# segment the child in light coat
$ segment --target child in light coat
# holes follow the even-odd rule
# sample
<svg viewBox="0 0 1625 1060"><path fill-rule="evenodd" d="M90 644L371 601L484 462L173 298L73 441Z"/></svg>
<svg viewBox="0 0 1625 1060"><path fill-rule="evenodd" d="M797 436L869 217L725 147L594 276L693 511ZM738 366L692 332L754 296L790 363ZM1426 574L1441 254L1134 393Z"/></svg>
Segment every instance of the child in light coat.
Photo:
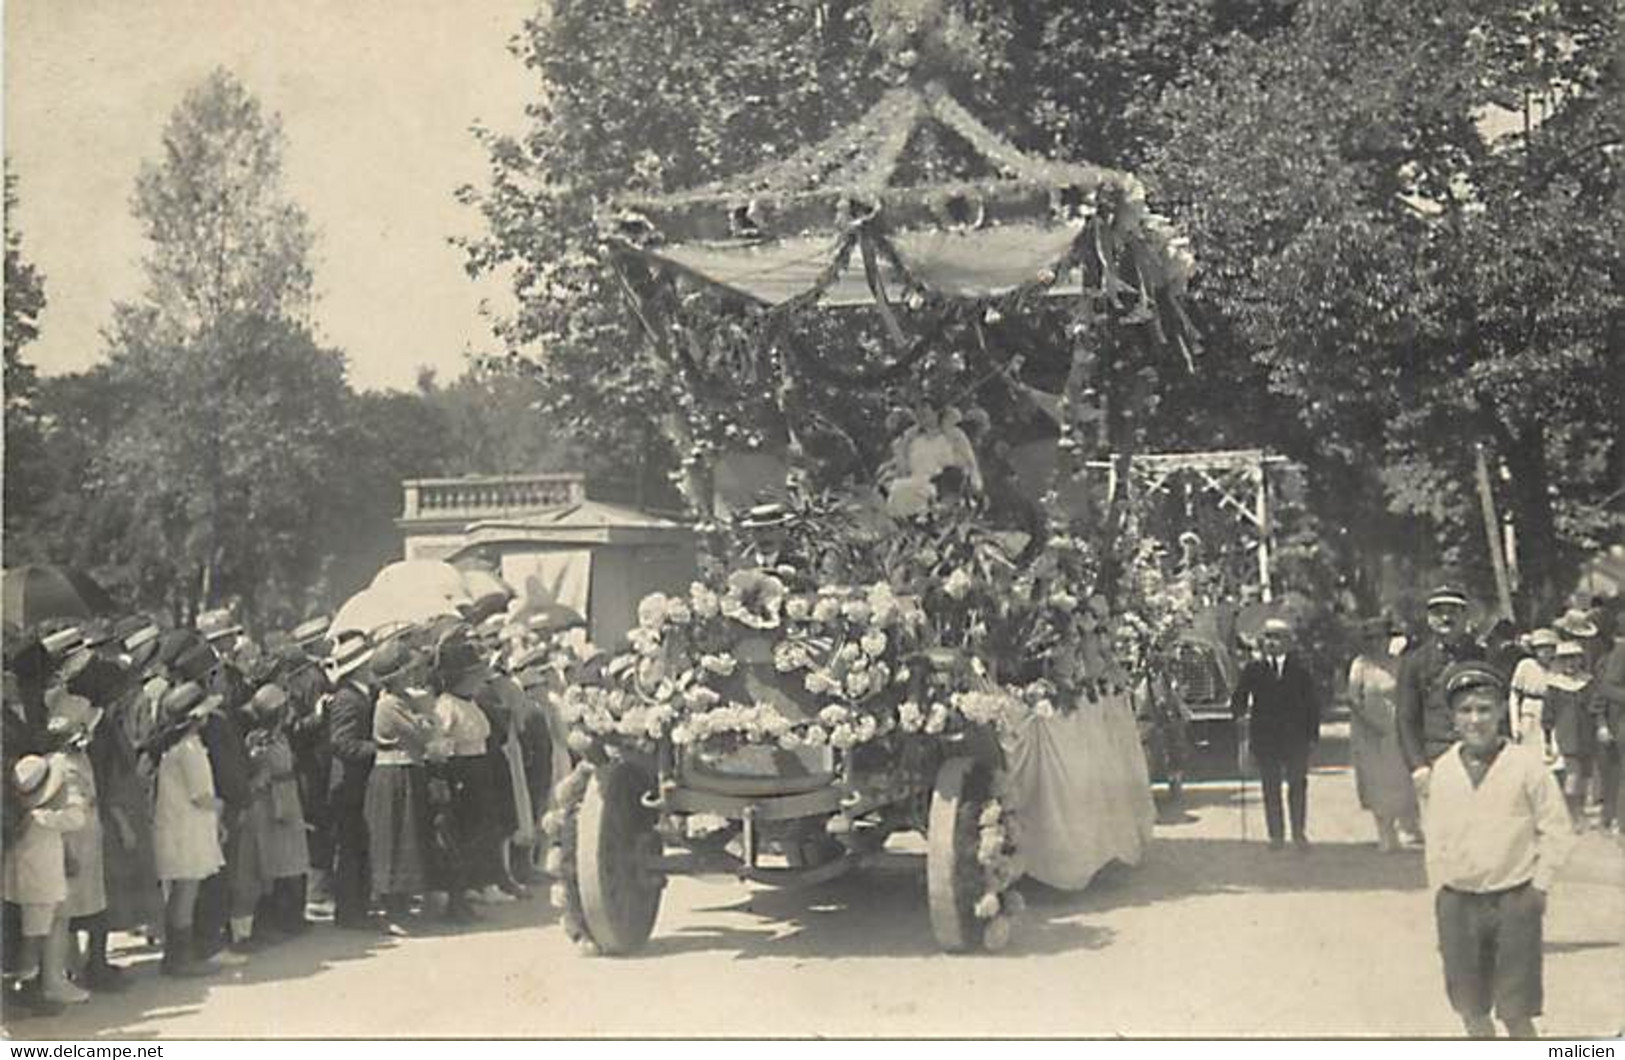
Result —
<svg viewBox="0 0 1625 1060"><path fill-rule="evenodd" d="M67 768L60 756L30 756L19 759L13 770L14 787L26 816L15 843L5 851L3 868L5 900L17 904L21 912L21 942L17 969L20 980L37 979L39 992L46 1000L61 1003L81 1003L91 996L67 979L68 935L64 903L69 896L63 835L83 828L88 816L82 797L67 784Z"/></svg>

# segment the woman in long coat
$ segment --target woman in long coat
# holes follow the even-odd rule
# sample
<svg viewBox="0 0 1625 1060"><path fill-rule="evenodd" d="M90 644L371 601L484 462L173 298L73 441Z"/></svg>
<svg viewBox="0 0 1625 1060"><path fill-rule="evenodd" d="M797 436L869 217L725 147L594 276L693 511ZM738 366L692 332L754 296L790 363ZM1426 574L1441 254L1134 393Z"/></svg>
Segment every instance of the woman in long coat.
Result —
<svg viewBox="0 0 1625 1060"><path fill-rule="evenodd" d="M1400 746L1396 716L1397 660L1388 649L1395 628L1386 617L1364 620L1360 626L1362 648L1349 665L1348 692L1351 714L1351 752L1360 804L1374 816L1380 850L1387 852L1399 849L1399 832L1417 835L1419 811L1414 786Z"/></svg>
<svg viewBox="0 0 1625 1060"><path fill-rule="evenodd" d="M306 927L303 914L304 879L310 867L306 828L292 752L285 729L288 695L278 684L268 682L256 690L248 709L254 727L247 738L252 769L251 785L255 793L249 809L249 825L255 833L259 872L264 896L255 930L268 921L276 930L293 935Z"/></svg>
<svg viewBox="0 0 1625 1060"><path fill-rule="evenodd" d="M459 860L453 867L456 879L447 881L449 894L495 886L504 879L502 817L511 811L498 800L506 798L506 792L499 793L492 771L488 745L492 733L488 719L474 701L489 674L472 645L463 637L455 634L436 649L436 683L441 690L435 704L439 736L448 742L450 755L442 772L450 790L451 814Z"/></svg>
<svg viewBox="0 0 1625 1060"><path fill-rule="evenodd" d="M91 735L88 752L98 796L96 806L102 826L102 866L106 905L100 924L90 931L83 983L93 989L117 989L120 970L107 961L107 933L117 931L157 930L164 914L152 847L152 809L150 780L140 772L138 755L130 737L132 715L147 704L135 671L108 660L96 660L69 684L70 690L85 696L103 712Z"/></svg>
<svg viewBox="0 0 1625 1060"><path fill-rule="evenodd" d="M397 637L377 649L369 665L381 687L373 717L373 739L377 747L373 770L369 775L364 808L369 833L372 893L393 924L407 915L410 899L436 889L432 875L431 822L426 757L437 726L425 694L414 690L422 666L414 651Z"/></svg>

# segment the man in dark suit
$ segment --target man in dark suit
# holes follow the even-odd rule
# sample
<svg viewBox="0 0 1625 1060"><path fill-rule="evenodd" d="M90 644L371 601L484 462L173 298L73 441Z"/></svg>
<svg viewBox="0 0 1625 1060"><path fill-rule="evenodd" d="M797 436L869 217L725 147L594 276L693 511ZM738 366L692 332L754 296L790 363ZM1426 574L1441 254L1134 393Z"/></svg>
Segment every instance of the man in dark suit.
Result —
<svg viewBox="0 0 1625 1060"><path fill-rule="evenodd" d="M1444 585L1430 593L1425 604L1429 633L1402 656L1397 680L1396 711L1401 748L1420 795L1424 797L1433 761L1456 743L1459 738L1442 679L1447 668L1458 661L1484 660L1484 648L1473 638L1468 623L1468 596L1458 587Z"/></svg>
<svg viewBox="0 0 1625 1060"><path fill-rule="evenodd" d="M1261 778L1270 849L1277 852L1285 846L1281 786L1286 784L1293 841L1299 850L1307 849L1309 842L1306 830L1308 760L1319 737L1320 711L1315 683L1304 664L1288 650L1292 627L1280 618L1267 619L1262 630L1262 655L1245 665L1232 697L1232 714L1242 726Z"/></svg>
<svg viewBox="0 0 1625 1060"><path fill-rule="evenodd" d="M340 928L365 929L376 925L368 915L371 895L369 838L364 809L367 784L376 755L376 745L372 739L374 704L372 689L364 682L365 665L372 652L363 636L341 639L326 664L335 689L327 704L328 736L332 765L329 793L329 808L333 832L333 866L334 924Z"/></svg>
<svg viewBox="0 0 1625 1060"><path fill-rule="evenodd" d="M1592 693L1601 709L1599 752L1602 793L1601 826L1605 830L1618 835L1625 824L1625 793L1622 789L1621 778L1625 757L1621 749L1625 739L1625 626L1616 629L1614 642L1602 661L1592 684Z"/></svg>

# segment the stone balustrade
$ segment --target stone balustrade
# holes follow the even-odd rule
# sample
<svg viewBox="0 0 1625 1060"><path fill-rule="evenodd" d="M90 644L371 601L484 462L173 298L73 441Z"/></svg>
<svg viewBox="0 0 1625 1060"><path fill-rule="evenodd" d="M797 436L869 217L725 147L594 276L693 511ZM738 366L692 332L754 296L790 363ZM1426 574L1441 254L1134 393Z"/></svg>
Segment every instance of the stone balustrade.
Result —
<svg viewBox="0 0 1625 1060"><path fill-rule="evenodd" d="M580 503L586 500L585 477L577 473L551 473L543 474L421 479L403 481L404 504L401 523L429 520L459 520L467 522L483 519L522 515Z"/></svg>

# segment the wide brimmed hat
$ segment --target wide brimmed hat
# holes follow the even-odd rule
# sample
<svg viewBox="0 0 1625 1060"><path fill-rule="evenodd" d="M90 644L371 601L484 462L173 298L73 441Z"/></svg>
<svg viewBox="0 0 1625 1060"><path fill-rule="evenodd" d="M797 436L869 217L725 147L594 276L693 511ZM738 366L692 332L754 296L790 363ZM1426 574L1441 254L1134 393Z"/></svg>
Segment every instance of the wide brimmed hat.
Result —
<svg viewBox="0 0 1625 1060"><path fill-rule="evenodd" d="M1584 647L1576 640L1563 640L1556 646L1555 657L1560 658L1582 657L1586 654Z"/></svg>
<svg viewBox="0 0 1625 1060"><path fill-rule="evenodd" d="M248 712L257 721L266 722L275 719L287 704L289 699L287 692L274 682L260 685L248 703Z"/></svg>
<svg viewBox="0 0 1625 1060"><path fill-rule="evenodd" d="M1424 605L1428 608L1446 606L1452 606L1465 608L1469 606L1470 601L1465 591L1455 585L1445 584L1437 587L1430 592Z"/></svg>
<svg viewBox="0 0 1625 1060"><path fill-rule="evenodd" d="M199 719L220 705L223 700L219 694L209 695L198 682L189 681L168 690L159 704L159 716L166 723L179 721L184 718L190 717Z"/></svg>
<svg viewBox="0 0 1625 1060"><path fill-rule="evenodd" d="M1447 697L1453 701L1458 695L1474 689L1489 689L1498 695L1505 695L1507 688L1507 681L1500 671L1490 664L1480 661L1469 660L1452 664L1441 674Z"/></svg>
<svg viewBox="0 0 1625 1060"><path fill-rule="evenodd" d="M13 769L13 782L19 797L27 808L32 809L48 803L61 788L65 780L64 771L59 759L30 755L20 758Z"/></svg>
<svg viewBox="0 0 1625 1060"><path fill-rule="evenodd" d="M386 641L373 652L368 665L373 677L381 681L387 680L404 672L415 662L414 652L409 645L398 636Z"/></svg>
<svg viewBox="0 0 1625 1060"><path fill-rule="evenodd" d="M323 663L323 667L330 681L335 683L353 674L369 662L374 651L365 636L358 634L342 634Z"/></svg>
<svg viewBox="0 0 1625 1060"><path fill-rule="evenodd" d="M454 629L438 640L434 648L434 667L443 677L457 677L482 667L483 662L476 646L463 631Z"/></svg>
<svg viewBox="0 0 1625 1060"><path fill-rule="evenodd" d="M1553 624L1555 630L1564 637L1576 639L1589 639L1597 636L1600 630L1586 611L1576 608L1570 608Z"/></svg>
<svg viewBox="0 0 1625 1060"><path fill-rule="evenodd" d="M1549 628L1539 628L1530 633L1528 643L1531 648L1550 647L1559 646L1560 638L1554 630Z"/></svg>

